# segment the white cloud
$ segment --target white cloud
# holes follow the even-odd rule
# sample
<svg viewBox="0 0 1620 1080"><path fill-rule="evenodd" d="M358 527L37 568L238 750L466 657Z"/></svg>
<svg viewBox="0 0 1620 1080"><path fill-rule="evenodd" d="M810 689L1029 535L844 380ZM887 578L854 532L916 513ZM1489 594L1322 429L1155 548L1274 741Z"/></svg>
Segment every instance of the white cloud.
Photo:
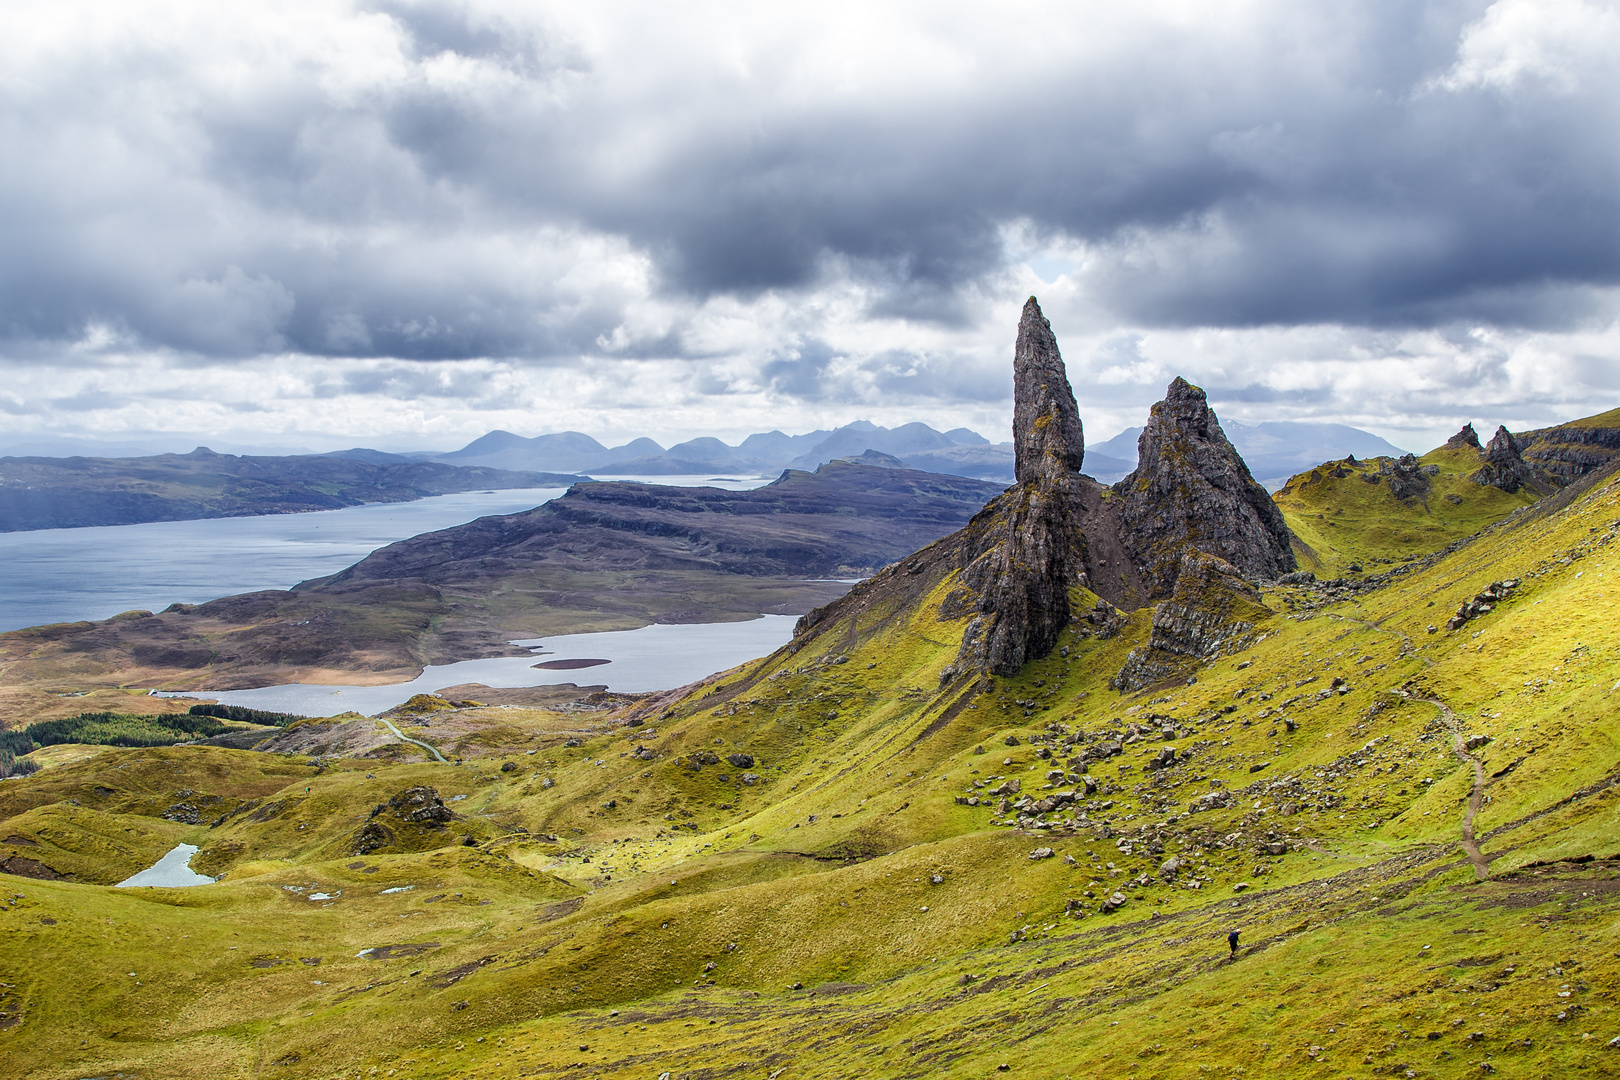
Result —
<svg viewBox="0 0 1620 1080"><path fill-rule="evenodd" d="M1114 3L681 5L485 2L63 3L0 10L0 354L7 412L22 431L230 431L316 444L454 445L493 427L681 437L913 418L1005 436L1012 331L1023 296L1038 293L1054 321L1093 436L1136 423L1174 373L1202 382L1233 419L1339 418L1421 446L1469 415L1532 425L1614 404L1620 281L1620 164L1613 155L1620 17L1612 6L1566 0L1489 6Z"/></svg>

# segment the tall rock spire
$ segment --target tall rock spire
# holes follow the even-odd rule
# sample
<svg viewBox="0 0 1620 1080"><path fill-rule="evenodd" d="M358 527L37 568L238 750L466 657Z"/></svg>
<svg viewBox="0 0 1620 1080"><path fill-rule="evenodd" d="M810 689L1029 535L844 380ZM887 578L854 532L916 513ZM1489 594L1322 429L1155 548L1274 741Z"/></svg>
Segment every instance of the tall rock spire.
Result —
<svg viewBox="0 0 1620 1080"><path fill-rule="evenodd" d="M1083 457L1083 434L1075 401L1053 333L1033 296L1022 309L1014 360L1014 432L1017 484L988 505L965 531L971 539L970 560L961 573L962 590L946 602L950 611L969 611L975 616L965 630L957 667L1006 675L1016 673L1027 661L1047 655L1071 616L1068 592L1085 568L1085 539L1079 520L1078 473Z"/></svg>
<svg viewBox="0 0 1620 1080"><path fill-rule="evenodd" d="M1084 445L1082 424L1054 334L1035 297L1030 296L1023 309L1017 335L1014 362L1014 411L1015 475L1019 483L1057 479L1078 473L1083 463Z"/></svg>

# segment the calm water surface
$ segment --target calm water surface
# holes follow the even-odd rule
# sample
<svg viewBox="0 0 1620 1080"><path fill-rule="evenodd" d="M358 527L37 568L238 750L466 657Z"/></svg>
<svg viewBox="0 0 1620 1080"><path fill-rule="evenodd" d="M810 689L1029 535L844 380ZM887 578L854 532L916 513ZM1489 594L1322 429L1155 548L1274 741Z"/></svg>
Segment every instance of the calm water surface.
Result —
<svg viewBox="0 0 1620 1080"><path fill-rule="evenodd" d="M336 573L387 543L469 522L479 517L525 511L563 493L561 487L443 495L408 503L376 504L322 512L9 533L0 534L0 630L71 621L103 619L130 609L160 610L174 602L196 603L243 592L289 588L301 581ZM647 482L749 489L768 482L768 478L646 477Z"/></svg>
<svg viewBox="0 0 1620 1080"><path fill-rule="evenodd" d="M196 693L234 705L313 716L327 716L350 710L371 716L405 702L412 696L466 683L505 688L575 683L631 693L675 688L769 653L791 640L795 616L768 615L745 622L648 626L628 631L556 636L512 642L531 649L531 655L475 660L429 667L412 682L378 686L290 684L246 690ZM535 669L534 664L568 659L596 659L610 662L576 670Z"/></svg>
<svg viewBox="0 0 1620 1080"><path fill-rule="evenodd" d="M156 864L118 883L116 887L183 887L212 883L217 879L193 872L189 867L190 858L200 850L196 845L180 844L167 853Z"/></svg>

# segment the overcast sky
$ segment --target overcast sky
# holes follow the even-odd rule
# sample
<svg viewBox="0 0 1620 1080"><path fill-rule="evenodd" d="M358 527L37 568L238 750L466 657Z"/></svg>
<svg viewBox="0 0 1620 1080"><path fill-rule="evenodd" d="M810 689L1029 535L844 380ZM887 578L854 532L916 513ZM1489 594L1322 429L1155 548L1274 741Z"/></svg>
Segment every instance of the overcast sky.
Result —
<svg viewBox="0 0 1620 1080"><path fill-rule="evenodd" d="M452 448L491 428L659 438L917 419L1006 438L1013 338L1023 298L1038 295L1059 338L1091 442L1138 422L1177 373L1205 386L1224 418L1342 420L1422 451L1462 423L1533 427L1620 404L1620 10L1581 0L1181 3L653 4L501 2L53 3L0 8L0 446L48 435L314 447Z"/></svg>

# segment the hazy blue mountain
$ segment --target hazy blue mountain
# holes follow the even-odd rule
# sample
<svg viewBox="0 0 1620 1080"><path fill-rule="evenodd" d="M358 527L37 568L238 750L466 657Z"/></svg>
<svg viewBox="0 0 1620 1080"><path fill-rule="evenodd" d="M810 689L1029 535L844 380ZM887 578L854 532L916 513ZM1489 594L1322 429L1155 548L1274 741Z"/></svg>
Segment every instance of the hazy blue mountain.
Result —
<svg viewBox="0 0 1620 1080"><path fill-rule="evenodd" d="M857 458L869 450L902 458L928 451L978 450L989 446L988 441L967 429L957 429L952 433L942 433L920 422L889 429L864 420L829 431L817 431L793 437L778 431L751 435L735 448L712 437L700 437L663 450L615 457L601 464L580 466L595 475L608 476L645 475L689 475L749 473L771 475L788 468L810 471L831 460ZM982 473L917 465L923 469L978 478ZM998 472L983 474L998 479Z"/></svg>
<svg viewBox="0 0 1620 1080"><path fill-rule="evenodd" d="M1353 455L1359 457L1398 456L1407 452L1372 433L1346 425L1329 423L1275 421L1252 425L1223 421L1222 426L1233 445L1243 457L1254 477L1262 482L1283 479L1323 462ZM1108 479L1093 467L1094 455L1103 455L1126 462L1126 473L1135 468L1140 427L1133 427L1106 441L1086 448L1086 471L1102 480Z"/></svg>
<svg viewBox="0 0 1620 1080"><path fill-rule="evenodd" d="M449 464L519 470L587 472L608 462L663 453L663 448L651 439L639 438L622 446L609 448L588 435L572 431L546 434L528 438L504 431L492 431L459 450L435 456L434 460Z"/></svg>
<svg viewBox="0 0 1620 1080"><path fill-rule="evenodd" d="M835 430L824 440L807 453L802 454L789 463L789 467L810 471L831 460L856 456L869 449L905 459L910 455L922 451L947 449L958 445L953 439L921 422L910 423L891 430L865 421L858 421Z"/></svg>
<svg viewBox="0 0 1620 1080"><path fill-rule="evenodd" d="M967 428L957 428L944 433L947 438L960 445L969 446L985 446L990 445L989 440L983 436Z"/></svg>

